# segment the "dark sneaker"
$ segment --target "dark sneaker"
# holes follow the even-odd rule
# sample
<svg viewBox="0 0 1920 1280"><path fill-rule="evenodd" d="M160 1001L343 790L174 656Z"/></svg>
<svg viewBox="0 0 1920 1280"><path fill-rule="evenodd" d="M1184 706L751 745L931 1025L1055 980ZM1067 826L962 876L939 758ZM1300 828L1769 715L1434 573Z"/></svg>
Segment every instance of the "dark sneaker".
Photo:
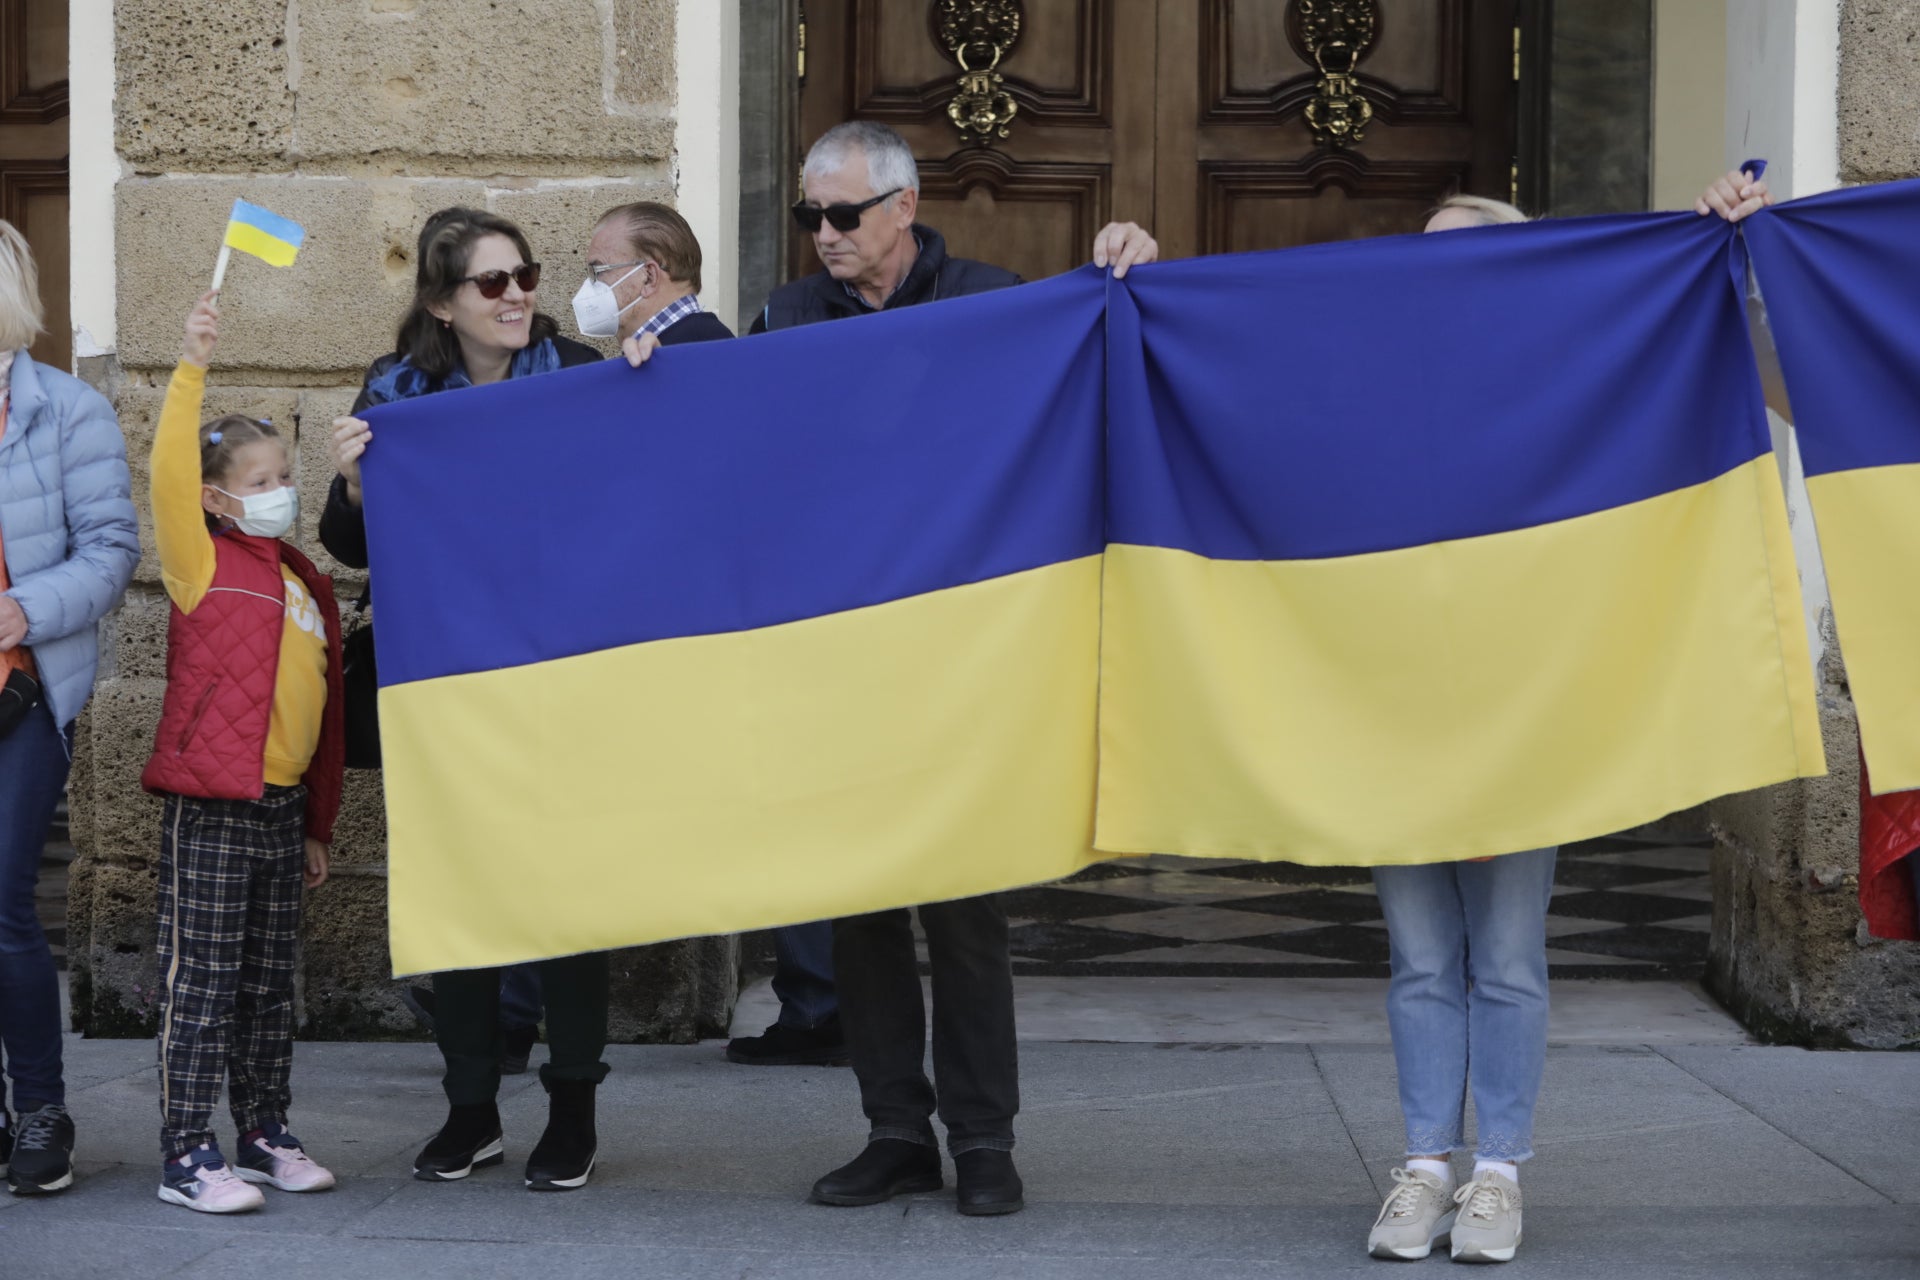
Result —
<svg viewBox="0 0 1920 1280"><path fill-rule="evenodd" d="M258 1210L265 1202L260 1190L240 1178L230 1169L216 1146L203 1145L183 1156L167 1161L163 1167L163 1180L158 1190L158 1197L161 1201L204 1213L227 1214Z"/></svg>
<svg viewBox="0 0 1920 1280"><path fill-rule="evenodd" d="M504 1075L515 1075L524 1073L528 1067L533 1045L537 1042L538 1032L536 1027L517 1028L507 1027L502 1029L503 1042L499 1060L499 1070Z"/></svg>
<svg viewBox="0 0 1920 1280"><path fill-rule="evenodd" d="M462 1180L476 1169L503 1163L503 1135L496 1103L452 1105L446 1123L414 1159L413 1173L417 1179L433 1182Z"/></svg>
<svg viewBox="0 0 1920 1280"><path fill-rule="evenodd" d="M544 1083L549 1095L549 1120L543 1135L529 1156L525 1173L527 1188L540 1191L576 1190L586 1184L594 1166L597 1149L595 1121L595 1086L593 1082L557 1080Z"/></svg>
<svg viewBox="0 0 1920 1280"><path fill-rule="evenodd" d="M728 1061L748 1065L786 1066L809 1065L836 1066L848 1064L849 1056L838 1013L812 1029L793 1028L776 1023L759 1036L734 1038L728 1044L725 1055Z"/></svg>
<svg viewBox="0 0 1920 1280"><path fill-rule="evenodd" d="M75 1135L73 1123L64 1106L48 1105L20 1115L7 1175L10 1188L15 1195L48 1193L65 1189L73 1183L72 1157Z"/></svg>
<svg viewBox="0 0 1920 1280"><path fill-rule="evenodd" d="M312 1160L304 1151L298 1140L281 1124L272 1122L241 1137L239 1156L233 1171L246 1182L268 1184L284 1192L305 1192L325 1190L335 1186L336 1180L332 1173Z"/></svg>

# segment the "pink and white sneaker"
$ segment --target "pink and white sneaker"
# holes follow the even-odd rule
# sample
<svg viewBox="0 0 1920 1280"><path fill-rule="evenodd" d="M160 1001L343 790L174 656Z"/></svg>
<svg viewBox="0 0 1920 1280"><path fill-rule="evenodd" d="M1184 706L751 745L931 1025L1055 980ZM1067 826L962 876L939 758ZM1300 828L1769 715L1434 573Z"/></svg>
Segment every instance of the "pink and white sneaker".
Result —
<svg viewBox="0 0 1920 1280"><path fill-rule="evenodd" d="M307 1156L298 1140L278 1122L269 1122L263 1128L249 1132L241 1138L241 1150L234 1173L249 1183L263 1183L287 1192L308 1192L328 1189L337 1185L334 1175Z"/></svg>
<svg viewBox="0 0 1920 1280"><path fill-rule="evenodd" d="M259 1191L235 1175L217 1148L208 1143L183 1156L167 1161L163 1167L163 1180L157 1193L160 1200L204 1213L225 1214L256 1210L263 1206L264 1198Z"/></svg>

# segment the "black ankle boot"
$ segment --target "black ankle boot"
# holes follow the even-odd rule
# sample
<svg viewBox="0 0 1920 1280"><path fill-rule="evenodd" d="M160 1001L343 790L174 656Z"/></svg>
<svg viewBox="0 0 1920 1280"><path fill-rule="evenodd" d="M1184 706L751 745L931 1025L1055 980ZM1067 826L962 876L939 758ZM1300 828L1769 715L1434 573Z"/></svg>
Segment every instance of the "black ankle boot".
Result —
<svg viewBox="0 0 1920 1280"><path fill-rule="evenodd" d="M415 1158L413 1172L417 1179L434 1182L454 1181L465 1178L475 1169L500 1164L503 1160L502 1130L497 1105L490 1102L483 1104L454 1104L443 1126Z"/></svg>
<svg viewBox="0 0 1920 1280"><path fill-rule="evenodd" d="M549 1121L542 1136L529 1157L524 1178L529 1189L545 1191L572 1190L585 1185L593 1169L597 1148L595 1125L595 1082L557 1080L543 1083L549 1094Z"/></svg>
<svg viewBox="0 0 1920 1280"><path fill-rule="evenodd" d="M1022 1181L1014 1167L1010 1152L993 1149L973 1149L955 1157L958 1209L961 1214L975 1216L1007 1214L1021 1210L1024 1206Z"/></svg>
<svg viewBox="0 0 1920 1280"><path fill-rule="evenodd" d="M841 1206L876 1205L896 1195L939 1190L943 1186L939 1149L933 1146L895 1138L873 1139L856 1159L817 1180L809 1197L813 1203Z"/></svg>

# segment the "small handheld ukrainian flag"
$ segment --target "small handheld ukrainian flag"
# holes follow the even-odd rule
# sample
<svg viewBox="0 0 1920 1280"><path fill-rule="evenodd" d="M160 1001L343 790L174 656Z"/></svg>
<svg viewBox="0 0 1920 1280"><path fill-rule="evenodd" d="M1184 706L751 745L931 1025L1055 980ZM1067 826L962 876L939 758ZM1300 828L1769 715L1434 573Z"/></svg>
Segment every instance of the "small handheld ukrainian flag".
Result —
<svg viewBox="0 0 1920 1280"><path fill-rule="evenodd" d="M296 223L260 207L236 198L231 212L213 283L215 291L220 288L233 249L238 249L274 266L285 267L293 264L305 237L304 229Z"/></svg>

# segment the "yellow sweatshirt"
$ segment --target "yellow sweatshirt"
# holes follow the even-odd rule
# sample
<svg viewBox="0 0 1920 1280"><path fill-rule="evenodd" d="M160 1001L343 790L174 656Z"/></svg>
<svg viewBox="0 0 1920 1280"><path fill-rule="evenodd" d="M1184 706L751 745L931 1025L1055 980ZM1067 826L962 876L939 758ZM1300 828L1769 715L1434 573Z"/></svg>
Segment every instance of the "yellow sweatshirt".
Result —
<svg viewBox="0 0 1920 1280"><path fill-rule="evenodd" d="M212 586L217 555L200 500L199 430L207 371L182 360L172 375L158 426L151 461L151 497L163 584L174 604L184 613L193 613ZM327 694L327 641L323 616L298 577L283 564L285 619L264 756L264 779L269 784L291 786L300 784L317 749Z"/></svg>

